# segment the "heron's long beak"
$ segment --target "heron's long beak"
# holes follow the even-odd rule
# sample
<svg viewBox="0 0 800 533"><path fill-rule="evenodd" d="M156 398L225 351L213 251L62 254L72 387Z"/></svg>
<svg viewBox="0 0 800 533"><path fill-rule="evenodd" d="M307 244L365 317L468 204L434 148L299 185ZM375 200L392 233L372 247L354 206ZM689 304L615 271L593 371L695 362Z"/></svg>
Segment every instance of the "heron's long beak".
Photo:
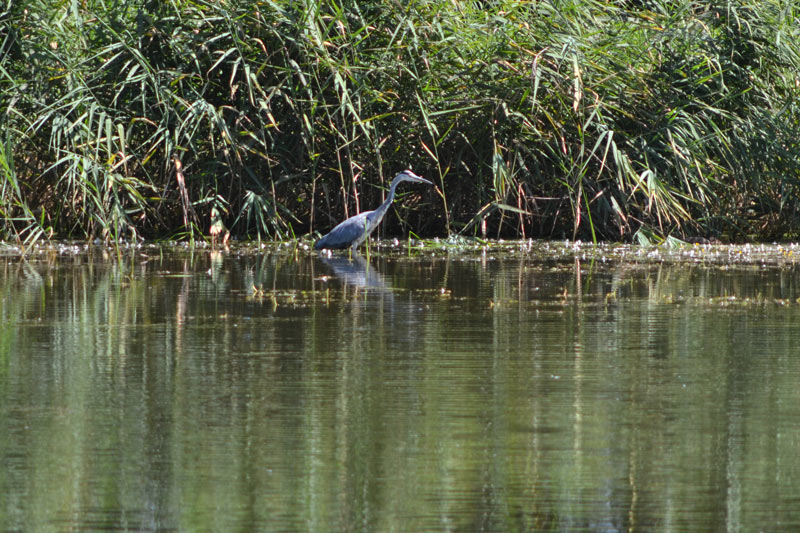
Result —
<svg viewBox="0 0 800 533"><path fill-rule="evenodd" d="M430 181L416 174L409 170L407 170L404 172L408 180L410 181L424 183L431 185L433 185L434 184Z"/></svg>

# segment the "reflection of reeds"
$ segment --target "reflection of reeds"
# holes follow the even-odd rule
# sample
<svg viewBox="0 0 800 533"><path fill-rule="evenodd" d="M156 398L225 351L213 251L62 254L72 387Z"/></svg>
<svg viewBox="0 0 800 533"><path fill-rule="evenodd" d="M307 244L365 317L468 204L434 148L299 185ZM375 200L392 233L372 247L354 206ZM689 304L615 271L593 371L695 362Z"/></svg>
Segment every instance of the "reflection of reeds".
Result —
<svg viewBox="0 0 800 533"><path fill-rule="evenodd" d="M705 516L720 498L702 485L758 463L754 475L743 475L743 492L759 494L795 491L797 424L797 307L790 300L800 293L792 268L765 269L761 258L750 256L754 268L715 267L642 258L640 247L535 242L498 245L497 258L487 262L484 254L433 255L415 260L383 256L368 267L362 260L333 259L356 273L372 267L388 284L354 290L321 278L332 273L315 254L295 254L279 247L235 247L236 254L178 246L121 247L124 261L92 256L95 247L38 247L32 258L0 256L0 338L1 442L8 463L5 493L20 509L3 517L5 529L40 530L56 522L74 528L198 529L213 523L228 531L247 523L262 529L303 529L313 517L314 529L440 530L444 517L454 529L475 529L475 511L484 505L485 529L560 529L608 515L610 524L660 524L665 516ZM682 252L794 255L795 247L700 247ZM748 454L719 453L731 427L747 428ZM692 467L665 488L660 481L689 460ZM576 483L588 497L576 504ZM766 518L746 516L761 528ZM762 435L781 435L784 444ZM696 486L710 499L698 499Z"/></svg>
<svg viewBox="0 0 800 533"><path fill-rule="evenodd" d="M237 236L288 238L306 231L329 228L333 222L378 204L383 193L379 187L393 172L409 166L436 182L438 196L427 196L405 215L418 233L478 232L495 235L630 239L642 226L661 235L703 233L738 238L774 238L797 233L799 214L797 141L800 41L792 16L769 4L702 8L686 1L637 3L561 2L557 9L545 2L503 1L477 4L418 0L408 3L360 2L348 7L329 2L186 2L110 5L35 0L11 5L0 17L9 29L0 43L0 77L4 96L0 105L0 202L3 235L31 243L54 234L112 239L207 234L211 210L225 214L223 222Z"/></svg>

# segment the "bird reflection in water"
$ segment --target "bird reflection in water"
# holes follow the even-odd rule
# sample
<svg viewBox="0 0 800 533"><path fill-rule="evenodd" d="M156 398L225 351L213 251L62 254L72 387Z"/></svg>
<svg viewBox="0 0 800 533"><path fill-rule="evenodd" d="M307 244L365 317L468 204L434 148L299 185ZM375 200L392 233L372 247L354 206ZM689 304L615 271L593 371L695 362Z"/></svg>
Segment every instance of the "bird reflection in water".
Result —
<svg viewBox="0 0 800 533"><path fill-rule="evenodd" d="M352 257L337 255L320 254L319 257L322 262L328 266L335 276L347 285L359 288L372 288L384 291L390 291L383 276L360 255L354 253Z"/></svg>
<svg viewBox="0 0 800 533"><path fill-rule="evenodd" d="M376 266L357 254L352 257L323 253L318 255L319 259L340 282L342 286L334 288L337 283L330 281L326 284L330 289L326 298L327 303L343 304L343 308L338 305L332 306L341 326L351 325L361 335L365 331L382 331L383 347L393 346L400 347L396 353L420 353L423 337L419 333L425 314L420 312L420 305L413 292L393 285L393 277L388 273L382 274ZM378 262L384 267L386 262Z"/></svg>

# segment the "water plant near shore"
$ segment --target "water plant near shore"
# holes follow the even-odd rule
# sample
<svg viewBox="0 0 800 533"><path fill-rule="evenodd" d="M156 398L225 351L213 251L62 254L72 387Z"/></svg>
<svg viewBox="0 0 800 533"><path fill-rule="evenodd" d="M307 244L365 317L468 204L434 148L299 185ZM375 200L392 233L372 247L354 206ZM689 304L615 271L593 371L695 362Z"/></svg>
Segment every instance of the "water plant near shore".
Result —
<svg viewBox="0 0 800 533"><path fill-rule="evenodd" d="M2 237L29 243L52 236L122 239L165 236L194 238L207 232L213 210L237 237L281 239L332 227L336 221L379 204L389 177L407 166L436 183L437 191L405 193L403 215L386 221L388 235L407 223L420 235L453 234L631 240L640 228L663 235L711 235L731 240L771 240L796 236L800 229L800 149L795 131L800 120L800 29L794 4L783 2L700 4L686 0L643 2L449 2L417 0L408 3L251 0L233 3L208 0L108 4L92 1L34 0L7 4L0 16L0 88L0 208Z"/></svg>

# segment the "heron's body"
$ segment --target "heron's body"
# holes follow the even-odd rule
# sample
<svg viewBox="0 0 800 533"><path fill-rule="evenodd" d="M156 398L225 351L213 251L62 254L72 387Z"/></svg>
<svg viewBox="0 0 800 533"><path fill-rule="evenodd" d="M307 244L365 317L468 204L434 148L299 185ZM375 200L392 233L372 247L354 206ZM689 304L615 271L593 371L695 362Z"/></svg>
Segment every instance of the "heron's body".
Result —
<svg viewBox="0 0 800 533"><path fill-rule="evenodd" d="M315 249L345 249L349 247L354 251L364 242L379 224L393 201L397 185L403 181L408 181L431 184L431 182L415 174L408 169L397 174L391 182L390 191L386 199L376 210L363 212L347 219L336 226L315 244Z"/></svg>

